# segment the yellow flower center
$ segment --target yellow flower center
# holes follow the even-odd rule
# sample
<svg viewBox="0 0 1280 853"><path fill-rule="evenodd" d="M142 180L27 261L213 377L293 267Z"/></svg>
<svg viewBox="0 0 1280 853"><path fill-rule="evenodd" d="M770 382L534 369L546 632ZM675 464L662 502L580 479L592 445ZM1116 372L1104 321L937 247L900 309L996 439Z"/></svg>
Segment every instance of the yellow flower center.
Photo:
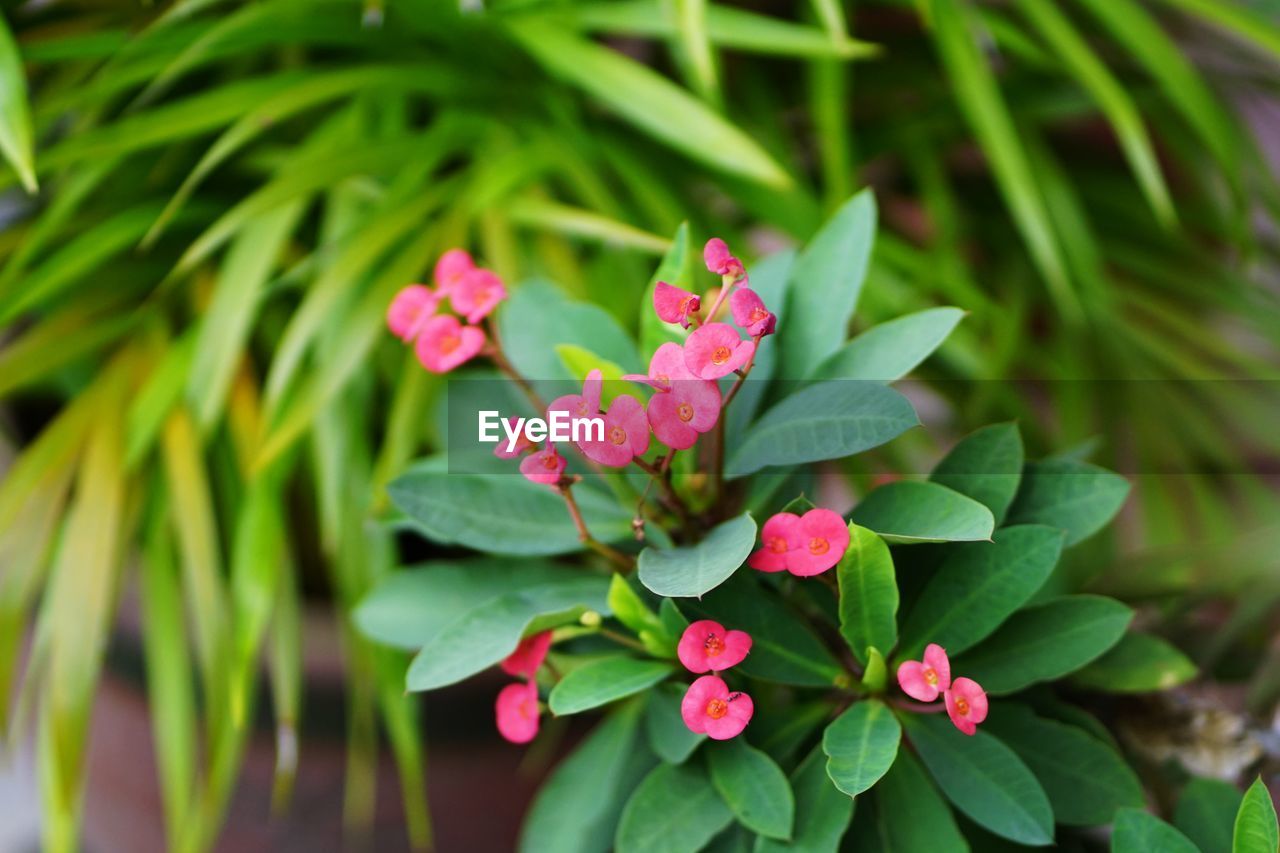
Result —
<svg viewBox="0 0 1280 853"><path fill-rule="evenodd" d="M808 543L808 550L813 555L821 555L827 553L829 549L829 544L827 539L820 537L812 537Z"/></svg>
<svg viewBox="0 0 1280 853"><path fill-rule="evenodd" d="M925 680L931 685L937 686L939 679L937 673L933 668L925 668L922 673Z"/></svg>
<svg viewBox="0 0 1280 853"><path fill-rule="evenodd" d="M449 354L460 346L461 342L460 336L456 335L448 335L440 339L439 348L443 354Z"/></svg>
<svg viewBox="0 0 1280 853"><path fill-rule="evenodd" d="M725 649L725 642L721 637L714 633L709 633L704 643L704 648L708 657L712 657L720 655Z"/></svg>
<svg viewBox="0 0 1280 853"><path fill-rule="evenodd" d="M787 552L787 543L784 537L777 536L770 538L768 545L769 550L774 553L781 554Z"/></svg>
<svg viewBox="0 0 1280 853"><path fill-rule="evenodd" d="M967 716L970 709L968 702L963 697L957 697L955 700L955 709L958 714L962 716Z"/></svg>
<svg viewBox="0 0 1280 853"><path fill-rule="evenodd" d="M706 709L706 715L713 719L719 719L725 716L729 708L728 702L725 699L715 698L708 702Z"/></svg>
<svg viewBox="0 0 1280 853"><path fill-rule="evenodd" d="M683 402L677 408L677 414L680 420L684 422L690 421L694 415L694 409L688 402Z"/></svg>
<svg viewBox="0 0 1280 853"><path fill-rule="evenodd" d="M729 348L725 346L720 346L713 351L712 356L712 362L717 365L725 364L730 358L732 354Z"/></svg>
<svg viewBox="0 0 1280 853"><path fill-rule="evenodd" d="M622 445L626 440L627 436L625 431L619 426L615 426L610 430L609 437L611 442L616 445Z"/></svg>

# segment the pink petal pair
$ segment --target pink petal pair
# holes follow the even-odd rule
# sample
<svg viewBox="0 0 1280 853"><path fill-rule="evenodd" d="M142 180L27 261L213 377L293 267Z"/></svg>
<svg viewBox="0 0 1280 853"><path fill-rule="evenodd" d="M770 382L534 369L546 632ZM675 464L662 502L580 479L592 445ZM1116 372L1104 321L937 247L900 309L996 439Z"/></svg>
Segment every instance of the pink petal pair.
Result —
<svg viewBox="0 0 1280 853"><path fill-rule="evenodd" d="M415 346L415 352L419 360L426 369L437 374L447 373L479 354L487 342L485 334L480 328L473 326L463 326L453 315L438 315L427 320L423 325Z"/></svg>
<svg viewBox="0 0 1280 853"><path fill-rule="evenodd" d="M422 331L423 325L434 316L443 295L421 284L413 284L405 287L396 294L389 306L386 317L387 324L392 333L408 344Z"/></svg>
<svg viewBox="0 0 1280 853"><path fill-rule="evenodd" d="M518 644L517 648L500 663L502 670L511 675L533 678L547 656L552 640L552 631L545 631L523 638Z"/></svg>
<svg viewBox="0 0 1280 853"><path fill-rule="evenodd" d="M678 344L668 341L659 347L651 360L648 376L628 374L624 378L649 384L660 392L651 399L648 405L648 419L655 435L670 448L680 450L692 448L700 434L710 431L717 422L721 407L721 393L715 382L695 378L685 364L684 352Z"/></svg>
<svg viewBox="0 0 1280 853"><path fill-rule="evenodd" d="M624 395L616 398L604 416L603 438L599 440L586 440L579 442L579 447L587 457L600 464L609 467L626 467L636 456L641 456L648 451L650 440L650 428L644 407L635 398Z"/></svg>
<svg viewBox="0 0 1280 853"><path fill-rule="evenodd" d="M897 675L899 685L906 694L922 702L932 702L942 693L949 718L960 731L971 736L975 734L977 725L986 719L988 712L988 700L985 692L978 683L969 678L961 677L952 681L949 659L944 649L936 644L930 644L926 647L922 661L905 661L899 667Z"/></svg>
<svg viewBox="0 0 1280 853"><path fill-rule="evenodd" d="M692 623L685 629L677 648L677 655L682 664L692 673L703 673L728 669L741 662L749 653L752 643L750 635L745 632L737 630L726 631L723 625L712 620L700 620Z"/></svg>
<svg viewBox="0 0 1280 853"><path fill-rule="evenodd" d="M547 485L555 485L561 481L567 462L564 456L560 455L554 444L548 441L544 449L527 456L521 463L519 468L524 477L532 482Z"/></svg>
<svg viewBox="0 0 1280 853"><path fill-rule="evenodd" d="M655 310L660 319L669 323L678 323L684 328L689 328L692 316L696 315L701 305L700 297L694 294L659 280L655 286L653 301Z"/></svg>
<svg viewBox="0 0 1280 853"><path fill-rule="evenodd" d="M537 686L534 677L545 658L551 644L552 634L546 631L522 639L517 647L499 666L509 674L524 677L527 681L506 686L498 694L495 705L496 725L501 736L512 743L521 744L528 743L538 734L541 710L538 700Z"/></svg>
<svg viewBox="0 0 1280 853"><path fill-rule="evenodd" d="M456 248L447 251L440 257L434 269L434 279L442 295L451 295L464 276L476 268L473 260L469 253L462 249Z"/></svg>
<svg viewBox="0 0 1280 853"><path fill-rule="evenodd" d="M681 710L682 717L689 730L695 733L704 733L714 740L727 740L740 734L751 719L754 709L752 699L745 693L729 691L725 682L719 676L705 675L695 680L689 688L682 701Z"/></svg>
<svg viewBox="0 0 1280 853"><path fill-rule="evenodd" d="M552 401L548 406L548 418L553 411L562 411L568 413L571 418L579 418L594 417L600 413L602 393L602 372L596 369L589 372L584 381L582 393L563 395Z"/></svg>
<svg viewBox="0 0 1280 853"><path fill-rule="evenodd" d="M690 334L684 346L684 355L687 368L695 377L706 380L713 380L728 375L750 363L755 351L754 341L740 339L738 331L726 323L706 323Z"/></svg>
<svg viewBox="0 0 1280 853"><path fill-rule="evenodd" d="M475 324L490 314L495 307L506 298L507 292L504 284L497 274L489 270L481 268L475 268L462 273L450 292L451 306L459 313L465 316L469 323Z"/></svg>
<svg viewBox="0 0 1280 853"><path fill-rule="evenodd" d="M725 241L719 238L711 238L704 246L704 261L709 271L722 276L732 276L736 279L742 277L745 273L744 267L740 260L731 253Z"/></svg>
<svg viewBox="0 0 1280 853"><path fill-rule="evenodd" d="M512 459L517 458L536 448L536 443L528 437L527 429L521 431L516 438L514 447L508 451L508 442L504 438L498 441L494 449L494 455L502 459ZM514 417L504 419L513 430L519 419Z"/></svg>
<svg viewBox="0 0 1280 853"><path fill-rule="evenodd" d="M776 325L776 315L768 311L759 295L751 289L744 287L735 291L730 297L730 307L735 323L746 331L750 337L756 338L774 333Z"/></svg>
<svg viewBox="0 0 1280 853"><path fill-rule="evenodd" d="M788 571L797 576L811 576L823 573L838 564L845 554L850 541L847 523L839 514L827 509L815 508L800 516L785 512L776 514L766 521L762 530L762 547L749 556L748 565L758 570L768 572Z"/></svg>

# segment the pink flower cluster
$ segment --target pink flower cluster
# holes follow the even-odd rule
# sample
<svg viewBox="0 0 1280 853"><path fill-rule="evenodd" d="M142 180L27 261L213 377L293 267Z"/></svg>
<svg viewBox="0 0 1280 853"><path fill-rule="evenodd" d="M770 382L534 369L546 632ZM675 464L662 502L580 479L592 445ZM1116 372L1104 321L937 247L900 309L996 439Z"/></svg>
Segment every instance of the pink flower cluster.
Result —
<svg viewBox="0 0 1280 853"><path fill-rule="evenodd" d="M681 703L682 718L691 732L704 734L715 740L731 739L741 733L752 717L754 709L751 697L744 693L730 690L724 680L716 675L702 675L690 685ZM683 633L677 648L678 658L687 669L695 674L724 671L741 662L750 651L752 640L746 632L735 630L726 631L723 625L711 620L699 620L690 624Z"/></svg>
<svg viewBox="0 0 1280 853"><path fill-rule="evenodd" d="M440 258L434 270L435 290L420 284L408 285L395 296L387 311L387 325L393 333L407 343L413 343L418 359L427 370L439 374L446 373L470 360L484 349L487 339L484 330L478 325L508 295L504 283L493 271L476 266L468 253L461 249L451 249ZM465 319L465 324L452 314L442 314L437 311L447 298L454 311Z"/></svg>
<svg viewBox="0 0 1280 853"><path fill-rule="evenodd" d="M545 659L553 637L549 630L522 639L516 649L500 663L501 668L510 675L523 677L524 681L511 684L503 688L498 694L495 705L497 728L502 737L513 743L524 744L532 740L538 733L541 713L535 676Z"/></svg>
<svg viewBox="0 0 1280 853"><path fill-rule="evenodd" d="M787 512L777 513L766 521L762 530L762 547L750 555L747 562L752 568L766 572L787 571L794 575L803 577L821 574L838 564L847 550L850 540L847 524L841 516L832 510L815 508L800 516Z"/></svg>
<svg viewBox="0 0 1280 853"><path fill-rule="evenodd" d="M961 677L952 681L949 659L944 649L936 644L929 644L925 650L922 661L905 661L898 667L897 678L901 689L909 696L923 702L932 702L942 695L947 713L954 725L963 733L971 736L975 734L977 725L986 719L988 711L988 700L985 692L979 684L971 679Z"/></svg>

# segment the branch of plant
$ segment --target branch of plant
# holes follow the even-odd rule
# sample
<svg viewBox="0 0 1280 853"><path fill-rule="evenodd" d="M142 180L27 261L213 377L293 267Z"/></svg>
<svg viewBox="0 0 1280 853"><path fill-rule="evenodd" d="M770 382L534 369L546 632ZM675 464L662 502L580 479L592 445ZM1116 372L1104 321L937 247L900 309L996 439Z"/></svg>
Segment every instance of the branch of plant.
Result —
<svg viewBox="0 0 1280 853"><path fill-rule="evenodd" d="M764 335L757 335L753 337L754 346L751 358L745 368L738 372L738 377L725 397L715 429L715 443L713 471L713 490L718 500L722 496L723 486L724 450L725 442L725 426L728 408L746 381L754 365L756 357Z"/></svg>
<svg viewBox="0 0 1280 853"><path fill-rule="evenodd" d="M580 479L575 477L563 480L555 486L564 500L581 542L588 548L603 556L615 565L625 574L636 568L634 558L594 538L589 531L572 491L572 485Z"/></svg>

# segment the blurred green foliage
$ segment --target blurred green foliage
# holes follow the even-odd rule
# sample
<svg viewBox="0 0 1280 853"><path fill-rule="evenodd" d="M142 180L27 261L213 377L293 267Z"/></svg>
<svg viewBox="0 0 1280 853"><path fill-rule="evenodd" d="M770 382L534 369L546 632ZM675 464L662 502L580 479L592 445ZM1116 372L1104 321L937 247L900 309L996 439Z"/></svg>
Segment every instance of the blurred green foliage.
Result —
<svg viewBox="0 0 1280 853"><path fill-rule="evenodd" d="M429 843L416 710L402 692L403 662L352 631L345 609L398 561L390 533L370 521L386 508L382 487L421 447L439 444L424 413L440 386L381 330L386 301L450 245L465 245L510 279L538 275L609 309L626 327L668 237L686 219L697 239L718 233L750 255L806 238L858 186L875 185L883 216L857 326L944 303L970 313L926 373L960 428L1018 416L1031 443L1063 445L1099 436L1105 461L1136 476L1139 500L1121 543L1099 541L1081 571L1112 593L1157 598L1176 619L1200 599L1266 580L1218 636L1193 649L1208 664L1264 629L1275 594L1276 498L1250 470L1277 454L1273 380L1280 332L1270 222L1280 194L1243 110L1273 97L1280 27L1250 3L1225 0L1020 0L1002 4L946 0L733 4L686 0L482 3L276 0L247 4L195 0L160 6L74 2L14 8L0 32L0 150L7 162L0 254L0 389L17 458L0 485L0 689L11 735L38 718L49 850L74 846L90 706L118 598L138 580L171 846L208 849L236 776L261 661L266 660L282 745L295 739L300 692L299 579L322 573L338 602L351 685L348 819L369 821L378 724L396 747L414 844ZM279 768L282 804L294 768L286 745ZM33 624L30 663L17 679L20 645ZM1278 690L1275 676L1252 694L1262 703Z"/></svg>

